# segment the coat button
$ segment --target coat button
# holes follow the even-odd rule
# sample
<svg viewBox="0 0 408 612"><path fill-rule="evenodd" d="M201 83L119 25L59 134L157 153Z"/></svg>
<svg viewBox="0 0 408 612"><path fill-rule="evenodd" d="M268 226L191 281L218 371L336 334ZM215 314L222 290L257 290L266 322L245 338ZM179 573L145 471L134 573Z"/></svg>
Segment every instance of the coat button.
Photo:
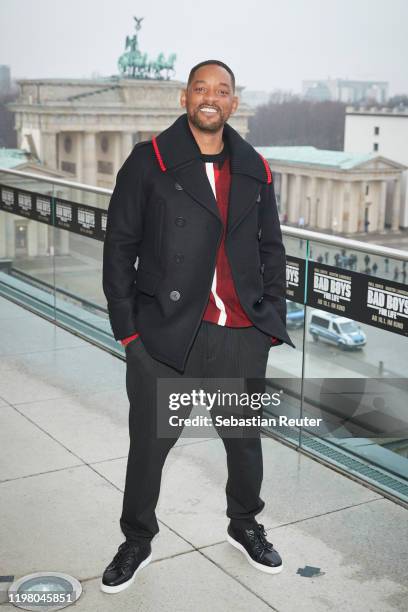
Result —
<svg viewBox="0 0 408 612"><path fill-rule="evenodd" d="M176 253L174 256L174 258L175 262L179 264L179 263L183 263L184 259L184 255L181 253Z"/></svg>
<svg viewBox="0 0 408 612"><path fill-rule="evenodd" d="M257 237L259 241L261 240L262 232L262 228L259 228L257 235Z"/></svg>
<svg viewBox="0 0 408 612"><path fill-rule="evenodd" d="M182 217L176 217L175 222L176 226L180 227L184 227L186 224L186 220Z"/></svg>
<svg viewBox="0 0 408 612"><path fill-rule="evenodd" d="M181 295L179 291L175 290L172 290L169 295L171 300L174 301L178 301L180 299Z"/></svg>
<svg viewBox="0 0 408 612"><path fill-rule="evenodd" d="M256 201L259 203L261 200L261 196L262 195L258 194Z"/></svg>
<svg viewBox="0 0 408 612"><path fill-rule="evenodd" d="M260 267L260 274L263 275L264 273L265 268L265 264L263 262Z"/></svg>
<svg viewBox="0 0 408 612"><path fill-rule="evenodd" d="M175 186L176 190L183 190L183 188L180 184L176 182L174 186Z"/></svg>

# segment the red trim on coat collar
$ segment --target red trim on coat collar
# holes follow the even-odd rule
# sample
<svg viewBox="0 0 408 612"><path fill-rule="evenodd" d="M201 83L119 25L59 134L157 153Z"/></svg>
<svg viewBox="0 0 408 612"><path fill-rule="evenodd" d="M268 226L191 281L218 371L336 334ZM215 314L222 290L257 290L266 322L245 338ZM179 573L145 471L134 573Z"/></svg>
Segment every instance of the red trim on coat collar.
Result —
<svg viewBox="0 0 408 612"><path fill-rule="evenodd" d="M156 137L153 137L152 140L153 147L158 161L160 167L163 172L165 172L167 168L166 167L161 156L158 146L157 142Z"/></svg>
<svg viewBox="0 0 408 612"><path fill-rule="evenodd" d="M264 164L267 176L267 182L269 185L272 181L272 176L270 168L268 163L266 159L259 153L260 156Z"/></svg>

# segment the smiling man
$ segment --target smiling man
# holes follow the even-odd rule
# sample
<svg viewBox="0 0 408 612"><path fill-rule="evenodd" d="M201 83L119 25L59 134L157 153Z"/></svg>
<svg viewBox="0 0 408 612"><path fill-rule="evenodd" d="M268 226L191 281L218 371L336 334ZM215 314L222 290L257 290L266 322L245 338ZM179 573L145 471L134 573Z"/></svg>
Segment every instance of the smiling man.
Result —
<svg viewBox="0 0 408 612"><path fill-rule="evenodd" d="M222 131L225 123L231 114L235 112L238 106L238 98L234 95L235 87L234 76L230 74L229 82L218 81L215 85L219 94L215 96L208 91L209 83L205 78L211 79L211 74L213 70L213 64L201 66L194 74L204 78L193 78L194 79L189 88L183 92L181 103L186 109L191 130L196 139L203 139L204 133L207 132L211 135L207 140L207 144L211 150L215 143L222 144ZM219 78L223 78L222 74L223 68L220 66L219 74Z"/></svg>
<svg viewBox="0 0 408 612"><path fill-rule="evenodd" d="M264 380L270 347L284 343L294 346L286 331L286 278L285 255L276 204L271 171L267 162L226 122L238 107L234 73L225 63L209 59L193 67L179 101L186 111L172 125L150 141L137 143L120 170L109 206L103 261L103 283L114 337L126 347L126 387L129 400L129 426L130 444L120 526L125 538L102 577L101 588L105 593L117 593L131 584L137 572L148 564L152 558L151 541L159 530L155 510L159 496L162 470L166 458L182 431L178 428L171 437L158 436L158 422L169 407L158 403L157 384L162 379L171 379L176 387L189 378L198 380L209 389L212 379ZM226 488L227 540L243 553L251 566L268 573L279 573L282 568L282 560L255 517L266 506L260 495L263 471L261 439L259 429L247 436L241 429L231 436L216 428L226 450L228 473ZM188 417L192 405L179 412L179 417ZM219 411L211 409L212 421Z"/></svg>

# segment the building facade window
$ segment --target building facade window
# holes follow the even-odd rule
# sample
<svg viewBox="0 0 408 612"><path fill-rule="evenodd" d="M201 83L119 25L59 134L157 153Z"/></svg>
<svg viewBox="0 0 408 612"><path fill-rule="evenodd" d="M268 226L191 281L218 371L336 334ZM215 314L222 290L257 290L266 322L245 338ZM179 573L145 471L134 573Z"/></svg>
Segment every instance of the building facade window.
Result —
<svg viewBox="0 0 408 612"><path fill-rule="evenodd" d="M61 170L72 174L76 174L76 164L72 162L66 161L65 160L61 162Z"/></svg>
<svg viewBox="0 0 408 612"><path fill-rule="evenodd" d="M72 149L72 140L71 136L66 136L64 139L63 143L64 145L64 150L66 153L70 153Z"/></svg>
<svg viewBox="0 0 408 612"><path fill-rule="evenodd" d="M106 153L109 149L109 139L107 135L103 135L101 138L100 144L102 152Z"/></svg>
<svg viewBox="0 0 408 612"><path fill-rule="evenodd" d="M373 151L377 151L379 150L379 146L378 143L374 143L373 146Z"/></svg>
<svg viewBox="0 0 408 612"><path fill-rule="evenodd" d="M105 174L113 174L113 163L109 161L99 160L97 162L97 169L98 173Z"/></svg>
<svg viewBox="0 0 408 612"><path fill-rule="evenodd" d="M375 126L374 129L374 135L379 135L380 131L380 128L377 126Z"/></svg>

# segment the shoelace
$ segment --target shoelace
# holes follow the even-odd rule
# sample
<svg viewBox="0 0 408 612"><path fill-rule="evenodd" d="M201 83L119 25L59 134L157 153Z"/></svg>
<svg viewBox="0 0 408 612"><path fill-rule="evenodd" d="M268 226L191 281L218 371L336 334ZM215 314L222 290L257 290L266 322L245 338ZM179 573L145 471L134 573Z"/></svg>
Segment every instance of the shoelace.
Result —
<svg viewBox="0 0 408 612"><path fill-rule="evenodd" d="M253 543L255 552L261 557L262 557L266 550L273 550L273 544L267 541L266 537L267 535L263 525L259 523L255 529L247 530L248 535Z"/></svg>
<svg viewBox="0 0 408 612"><path fill-rule="evenodd" d="M135 555L137 547L130 545L126 542L123 542L119 547L113 561L115 564L119 564L125 569L132 563Z"/></svg>

